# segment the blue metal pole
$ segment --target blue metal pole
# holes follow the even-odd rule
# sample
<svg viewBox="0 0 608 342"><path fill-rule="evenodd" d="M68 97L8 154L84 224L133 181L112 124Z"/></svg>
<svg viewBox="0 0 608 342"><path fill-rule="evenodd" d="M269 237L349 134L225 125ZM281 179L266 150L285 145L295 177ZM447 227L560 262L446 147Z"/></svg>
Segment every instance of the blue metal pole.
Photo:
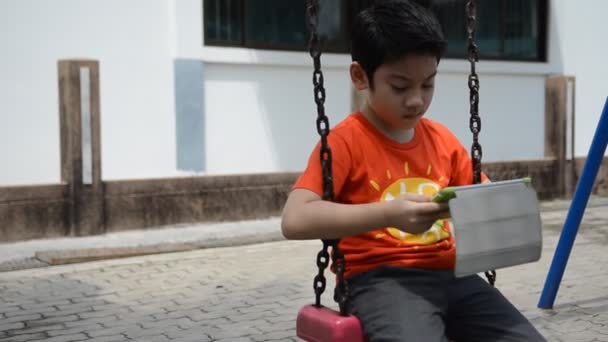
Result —
<svg viewBox="0 0 608 342"><path fill-rule="evenodd" d="M577 186L556 250L545 284L538 306L543 309L552 309L565 269L570 254L595 180L600 166L604 156L608 142L608 97L607 99L589 151L582 174Z"/></svg>

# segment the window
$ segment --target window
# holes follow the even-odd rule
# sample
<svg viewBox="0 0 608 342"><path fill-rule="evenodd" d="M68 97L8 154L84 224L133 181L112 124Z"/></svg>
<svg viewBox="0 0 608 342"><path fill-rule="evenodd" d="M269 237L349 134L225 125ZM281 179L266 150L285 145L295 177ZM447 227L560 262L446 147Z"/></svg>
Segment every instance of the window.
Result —
<svg viewBox="0 0 608 342"><path fill-rule="evenodd" d="M243 11L241 7L242 4L240 0L203 0L204 4L205 43L209 45L231 45L238 46L242 45L243 31L242 23Z"/></svg>
<svg viewBox="0 0 608 342"><path fill-rule="evenodd" d="M487 59L545 61L547 0L478 0L478 24L476 38L481 57ZM447 56L459 58L466 55L467 34L464 28L466 24L465 11L466 0L433 0L433 8L442 25L445 36L448 41ZM463 15L453 15L459 12Z"/></svg>
<svg viewBox="0 0 608 342"><path fill-rule="evenodd" d="M204 0L204 25L205 41L207 45L224 46L236 46L252 48L303 51L307 49L309 35L305 19L305 0ZM319 17L319 31L325 43L325 51L345 53L348 49L346 41L346 10L348 0L321 1Z"/></svg>
<svg viewBox="0 0 608 342"><path fill-rule="evenodd" d="M302 51L307 50L308 34L305 19L305 0L203 0L205 45L232 46L263 49ZM490 59L538 61L546 61L546 21L548 0L478 0L478 24L477 41L482 59ZM356 13L370 4L374 0L320 0L319 31L324 41L324 51L329 52L348 53L350 24ZM466 54L465 8L466 0L431 0L435 12L442 25L448 44L447 57L456 58L464 58Z"/></svg>

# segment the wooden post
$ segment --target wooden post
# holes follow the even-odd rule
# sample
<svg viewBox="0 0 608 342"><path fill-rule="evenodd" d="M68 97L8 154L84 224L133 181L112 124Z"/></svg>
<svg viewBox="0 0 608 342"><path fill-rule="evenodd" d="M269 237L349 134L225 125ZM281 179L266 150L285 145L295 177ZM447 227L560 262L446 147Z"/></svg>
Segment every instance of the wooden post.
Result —
<svg viewBox="0 0 608 342"><path fill-rule="evenodd" d="M100 120L99 75L99 62L92 60L60 60L58 64L59 80L59 104L61 147L61 176L62 182L68 185L68 193L70 205L69 216L69 230L65 234L80 236L104 233L104 205L103 184L101 180L101 153Z"/></svg>
<svg viewBox="0 0 608 342"><path fill-rule="evenodd" d="M566 133L570 138L570 150L566 159L570 161L565 164L569 164L570 167L566 169L565 189L566 197L571 198L574 194L578 180L575 150L575 141L576 97L576 84L575 77L568 77L568 93L570 96L570 110L568 124L569 122L569 129Z"/></svg>
<svg viewBox="0 0 608 342"><path fill-rule="evenodd" d="M556 167L556 178L557 182L555 192L559 196L566 196L565 190L567 141L566 135L567 125L567 78L561 75L547 76L545 85L546 89L545 122L545 157L554 158Z"/></svg>

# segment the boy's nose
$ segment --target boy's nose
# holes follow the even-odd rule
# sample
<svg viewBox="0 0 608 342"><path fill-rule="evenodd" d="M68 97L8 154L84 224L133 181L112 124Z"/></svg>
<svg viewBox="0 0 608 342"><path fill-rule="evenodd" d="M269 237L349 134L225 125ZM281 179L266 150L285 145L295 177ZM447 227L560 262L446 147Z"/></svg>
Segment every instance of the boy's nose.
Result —
<svg viewBox="0 0 608 342"><path fill-rule="evenodd" d="M421 92L417 91L414 91L410 96L406 97L405 102L405 106L408 111L409 112L413 112L418 113L418 112L423 105L423 100Z"/></svg>

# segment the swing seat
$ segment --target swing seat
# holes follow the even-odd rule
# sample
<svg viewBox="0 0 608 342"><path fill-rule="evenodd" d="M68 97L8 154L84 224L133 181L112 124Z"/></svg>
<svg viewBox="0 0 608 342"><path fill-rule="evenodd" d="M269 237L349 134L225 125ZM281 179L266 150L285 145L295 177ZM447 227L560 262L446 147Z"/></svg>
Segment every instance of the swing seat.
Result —
<svg viewBox="0 0 608 342"><path fill-rule="evenodd" d="M343 316L338 312L329 308L323 307L317 307L313 305L309 305L303 307L298 314L296 325L297 336L306 341L313 342L363 342L365 341L361 324L357 318L353 315Z"/></svg>
<svg viewBox="0 0 608 342"><path fill-rule="evenodd" d="M529 184L529 178L505 181L460 187L455 187L455 198L449 201L450 212L453 223L453 230L456 246L456 255L455 276L460 277L470 275L490 270L513 266L540 260L542 248L542 228L539 205L536 193Z"/></svg>

